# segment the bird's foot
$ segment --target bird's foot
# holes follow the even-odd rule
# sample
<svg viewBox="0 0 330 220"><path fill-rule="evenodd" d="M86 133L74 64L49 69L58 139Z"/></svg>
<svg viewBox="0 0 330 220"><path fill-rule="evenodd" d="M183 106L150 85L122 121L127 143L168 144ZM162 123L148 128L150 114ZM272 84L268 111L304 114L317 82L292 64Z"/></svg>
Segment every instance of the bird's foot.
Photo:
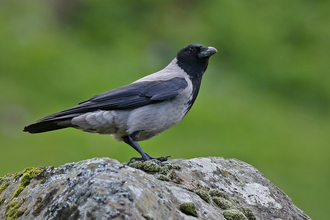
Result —
<svg viewBox="0 0 330 220"><path fill-rule="evenodd" d="M173 157L172 156L168 156L155 158L150 156L151 155L145 154L152 160L156 160L162 162L163 162L167 161L169 157Z"/></svg>
<svg viewBox="0 0 330 220"><path fill-rule="evenodd" d="M129 165L135 162L139 161L143 162L146 161L142 158L132 157L128 163L126 164Z"/></svg>

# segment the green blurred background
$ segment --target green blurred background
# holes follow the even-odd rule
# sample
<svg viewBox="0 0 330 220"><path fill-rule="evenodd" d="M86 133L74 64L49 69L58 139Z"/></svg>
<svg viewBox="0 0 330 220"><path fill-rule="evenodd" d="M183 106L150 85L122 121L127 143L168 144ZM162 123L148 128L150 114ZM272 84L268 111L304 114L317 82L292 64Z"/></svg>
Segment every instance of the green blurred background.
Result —
<svg viewBox="0 0 330 220"><path fill-rule="evenodd" d="M0 176L32 166L59 166L65 163L96 157L111 157L123 162L138 154L124 143L116 142L109 136L85 133L74 129L68 129L41 134L32 135L22 132L23 127L46 115L68 108L94 95L132 82L143 76L161 69L170 62L181 48L193 42L216 47L219 53L212 57L207 71L204 76L199 96L193 108L184 120L172 129L151 140L141 143L142 148L151 155L158 156L171 155L175 158L188 158L214 156L239 159L253 165L275 184L291 197L294 203L313 219L328 219L330 175L330 74L330 1L288 0L270 1L216 0L202 1L147 1L85 1L47 0L43 1L0 1L0 8L0 153Z"/></svg>

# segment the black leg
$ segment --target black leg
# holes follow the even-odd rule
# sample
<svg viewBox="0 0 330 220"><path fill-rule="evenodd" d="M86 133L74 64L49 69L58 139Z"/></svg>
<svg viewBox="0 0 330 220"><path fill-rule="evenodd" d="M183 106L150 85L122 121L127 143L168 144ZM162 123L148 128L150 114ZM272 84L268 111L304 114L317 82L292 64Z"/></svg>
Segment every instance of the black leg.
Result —
<svg viewBox="0 0 330 220"><path fill-rule="evenodd" d="M172 157L170 156L155 158L151 157L151 156L143 151L137 142L137 140L140 134L140 131L136 131L138 132L134 132L130 135L124 136L122 138L124 142L128 144L132 147L137 151L139 152L142 157L143 158L137 158L135 157L131 158L128 164L129 164L136 161L142 161L142 162L154 159L158 161L157 163L158 163L163 166L164 165L167 163L163 163L161 162L167 161L168 157Z"/></svg>
<svg viewBox="0 0 330 220"><path fill-rule="evenodd" d="M134 137L136 138L134 139L138 139L136 137L138 137L139 133L137 135L136 132L134 132L133 135L130 135L122 137L123 141L128 144L132 147L137 151L139 152L142 157L143 158L140 158L142 161L146 161L151 159L150 156L145 153L144 152L141 148L137 142L137 141L132 138ZM136 160L140 159L138 158L132 158L131 161L130 161L131 163L132 159Z"/></svg>

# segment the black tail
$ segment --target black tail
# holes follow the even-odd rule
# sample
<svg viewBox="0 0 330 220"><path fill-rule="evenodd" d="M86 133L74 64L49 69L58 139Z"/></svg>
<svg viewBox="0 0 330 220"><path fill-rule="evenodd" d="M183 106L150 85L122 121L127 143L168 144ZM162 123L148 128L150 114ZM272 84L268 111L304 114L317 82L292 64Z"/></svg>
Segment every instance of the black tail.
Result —
<svg viewBox="0 0 330 220"><path fill-rule="evenodd" d="M33 134L34 133L40 133L55 130L62 129L67 127L69 126L64 126L58 125L58 122L60 121L42 121L24 127L24 132L28 132Z"/></svg>
<svg viewBox="0 0 330 220"><path fill-rule="evenodd" d="M52 114L47 116L34 123L24 127L26 128L22 131L32 133L40 133L55 130L61 129L69 127L72 127L71 120L73 118L85 113L89 111L91 109L85 108L84 109L82 105L79 105L74 107Z"/></svg>
<svg viewBox="0 0 330 220"><path fill-rule="evenodd" d="M81 115L79 114L74 114L57 117L58 112L54 114L50 115L43 118L38 121L37 122L24 127L24 132L35 133L40 133L55 130L66 128L68 127L72 127L71 120L72 118Z"/></svg>

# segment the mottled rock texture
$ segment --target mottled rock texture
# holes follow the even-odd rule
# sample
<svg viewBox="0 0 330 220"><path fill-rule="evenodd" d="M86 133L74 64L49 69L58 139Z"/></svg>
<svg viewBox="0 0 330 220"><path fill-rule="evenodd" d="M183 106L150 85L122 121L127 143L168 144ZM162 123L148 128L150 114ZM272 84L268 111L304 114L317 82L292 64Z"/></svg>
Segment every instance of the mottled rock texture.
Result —
<svg viewBox="0 0 330 220"><path fill-rule="evenodd" d="M235 159L210 158L198 158L187 160L183 159L171 160L169 165L161 168L153 162L132 164L134 167L124 165L113 159L105 158L96 158L74 163L66 164L57 168L51 167L31 168L15 174L9 174L0 179L0 219L61 219L65 220L76 219L152 219L156 220L171 219L218 219L236 220L245 219L251 220L258 219L276 220L283 219L310 219L306 214L295 206L287 195L268 180L256 169L250 165Z"/></svg>

